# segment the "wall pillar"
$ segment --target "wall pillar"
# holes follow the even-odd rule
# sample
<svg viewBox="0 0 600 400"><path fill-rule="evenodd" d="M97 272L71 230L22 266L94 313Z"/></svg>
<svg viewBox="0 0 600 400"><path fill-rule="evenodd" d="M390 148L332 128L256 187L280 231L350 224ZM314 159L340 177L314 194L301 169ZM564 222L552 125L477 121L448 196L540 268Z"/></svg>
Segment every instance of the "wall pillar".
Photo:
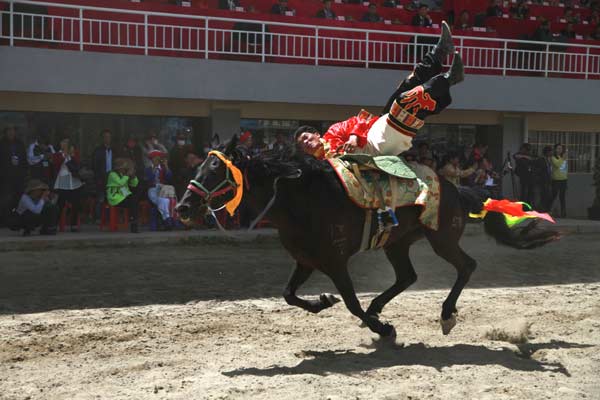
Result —
<svg viewBox="0 0 600 400"><path fill-rule="evenodd" d="M515 164L513 156L518 151L526 136L526 118L519 115L506 115L501 118L502 128L502 148L503 160L506 160L510 152L510 161L514 171ZM518 198L519 194L519 181L517 176L513 174L514 178L514 185L510 173L504 176L502 184L504 196L510 198Z"/></svg>

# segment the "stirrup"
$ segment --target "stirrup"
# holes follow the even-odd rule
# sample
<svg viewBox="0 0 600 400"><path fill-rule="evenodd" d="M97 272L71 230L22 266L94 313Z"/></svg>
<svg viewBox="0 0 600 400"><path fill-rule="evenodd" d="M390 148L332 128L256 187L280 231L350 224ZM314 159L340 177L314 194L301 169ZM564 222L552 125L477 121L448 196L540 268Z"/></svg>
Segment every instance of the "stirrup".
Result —
<svg viewBox="0 0 600 400"><path fill-rule="evenodd" d="M399 223L396 216L394 211L391 207L387 206L386 207L385 209L378 209L377 212L378 223L379 231L383 231L387 229L390 229L399 225ZM382 214L385 214L383 213L387 213L392 222L391 224L384 224Z"/></svg>

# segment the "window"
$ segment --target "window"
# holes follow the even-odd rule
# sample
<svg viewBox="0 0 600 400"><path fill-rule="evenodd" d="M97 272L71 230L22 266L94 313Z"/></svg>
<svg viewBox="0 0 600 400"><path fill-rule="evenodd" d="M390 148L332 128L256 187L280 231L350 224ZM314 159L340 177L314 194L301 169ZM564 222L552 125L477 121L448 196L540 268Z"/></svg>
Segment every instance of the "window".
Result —
<svg viewBox="0 0 600 400"><path fill-rule="evenodd" d="M553 146L558 143L565 145L568 152L568 168L570 173L592 173L597 158L600 156L600 133L578 132L542 131L529 131L529 141L535 154L541 155L542 151L545 146Z"/></svg>

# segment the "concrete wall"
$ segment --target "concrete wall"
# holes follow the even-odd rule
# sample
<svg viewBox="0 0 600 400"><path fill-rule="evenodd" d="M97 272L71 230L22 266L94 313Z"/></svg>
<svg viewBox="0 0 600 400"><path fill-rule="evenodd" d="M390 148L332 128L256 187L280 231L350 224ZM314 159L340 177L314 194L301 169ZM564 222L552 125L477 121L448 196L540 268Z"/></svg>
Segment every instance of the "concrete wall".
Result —
<svg viewBox="0 0 600 400"><path fill-rule="evenodd" d="M404 72L374 69L293 65L143 56L12 47L0 47L0 91L81 94L162 98L250 101L368 106L382 106ZM600 81L520 77L507 77L470 75L464 83L453 89L453 109L528 112L551 112L592 114L599 113L595 94L600 92Z"/></svg>

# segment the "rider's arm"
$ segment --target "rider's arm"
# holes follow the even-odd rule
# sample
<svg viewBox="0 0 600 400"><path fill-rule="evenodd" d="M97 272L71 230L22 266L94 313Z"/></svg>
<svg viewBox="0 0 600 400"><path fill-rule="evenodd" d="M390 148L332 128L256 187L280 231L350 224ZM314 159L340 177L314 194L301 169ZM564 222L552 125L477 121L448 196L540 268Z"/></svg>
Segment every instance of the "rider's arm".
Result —
<svg viewBox="0 0 600 400"><path fill-rule="evenodd" d="M349 140L351 135L356 135L358 147L364 147L366 143L366 137L369 129L367 123L363 120L356 117L353 117L349 119L335 124L330 127L323 137L330 145L333 150L345 144Z"/></svg>

